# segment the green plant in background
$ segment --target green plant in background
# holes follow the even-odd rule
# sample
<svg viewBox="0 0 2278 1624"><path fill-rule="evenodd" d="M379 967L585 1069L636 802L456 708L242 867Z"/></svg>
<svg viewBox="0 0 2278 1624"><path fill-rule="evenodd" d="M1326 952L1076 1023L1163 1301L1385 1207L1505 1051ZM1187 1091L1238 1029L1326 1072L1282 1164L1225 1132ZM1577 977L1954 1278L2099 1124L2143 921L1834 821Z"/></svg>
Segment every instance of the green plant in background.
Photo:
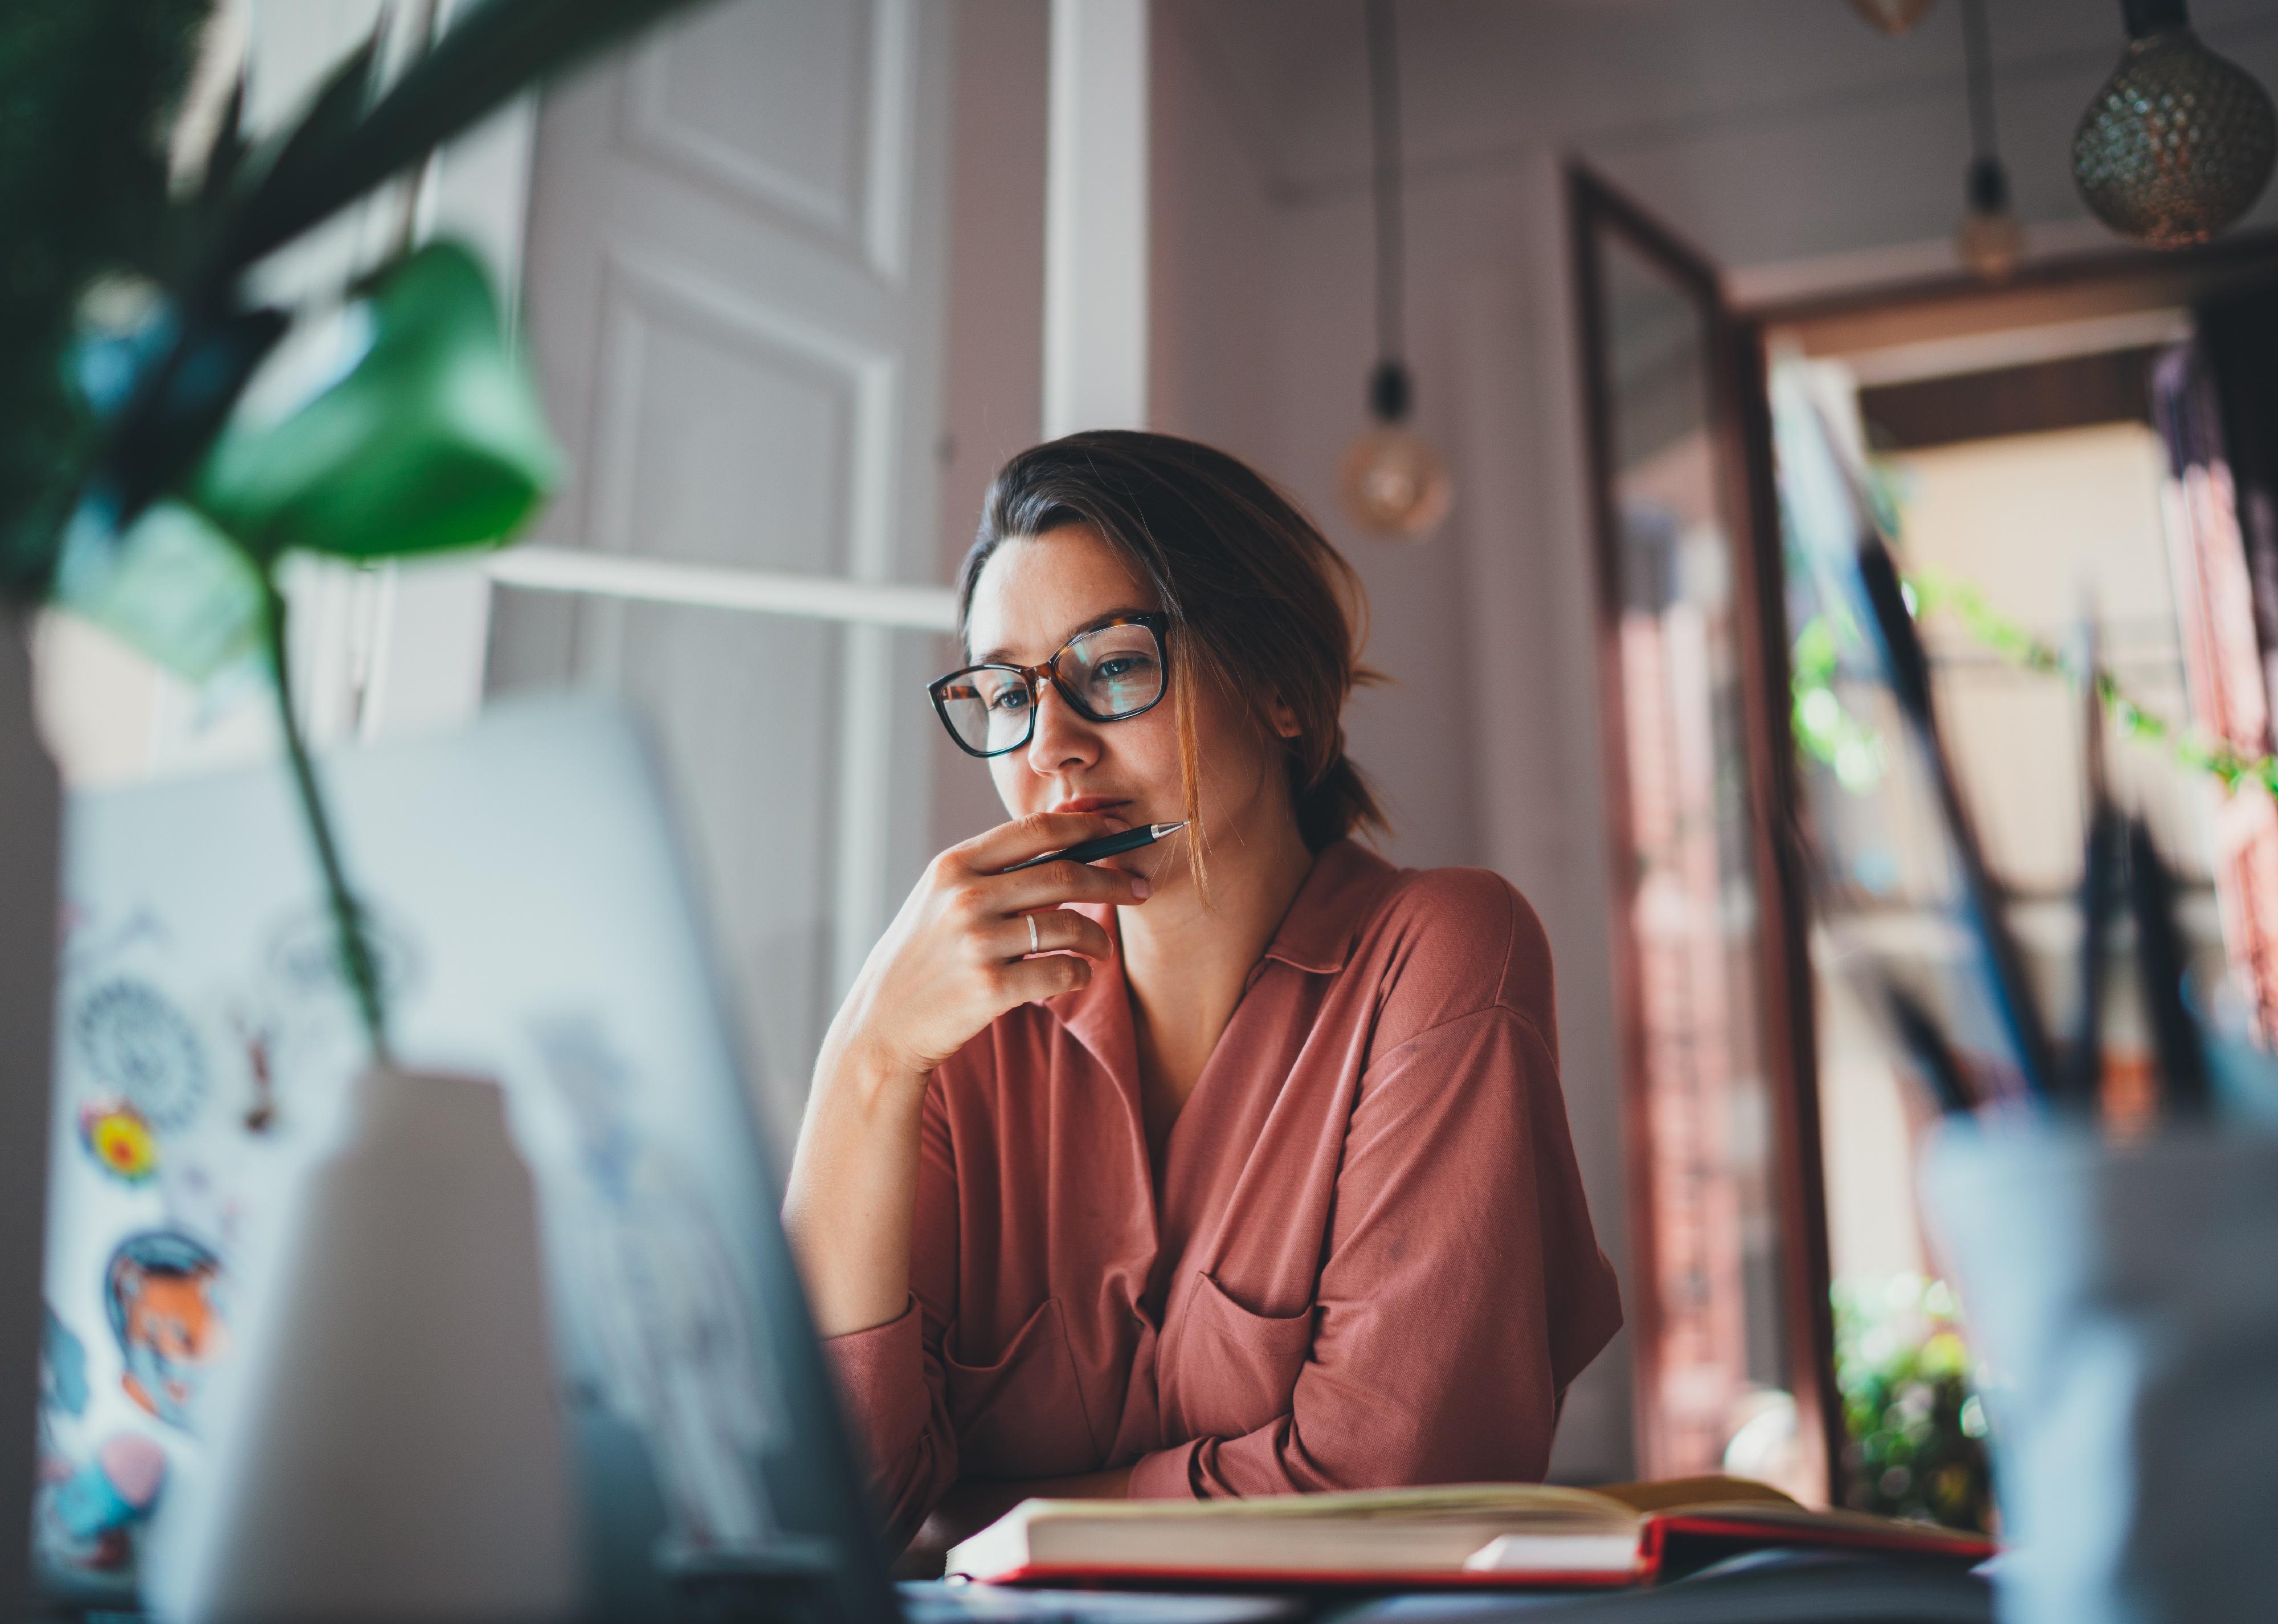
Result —
<svg viewBox="0 0 2278 1624"><path fill-rule="evenodd" d="M1901 1274L1877 1280L1839 1279L1832 1289L1836 1375L1846 1429L1841 1503L1853 1509L1984 1532L1992 1530L1993 1507L1984 1410L1971 1382L1970 1360L1953 1294L1944 1283Z"/></svg>
<svg viewBox="0 0 2278 1624"><path fill-rule="evenodd" d="M1836 689L1839 647L1857 641L1857 632L1846 616L1823 613L1804 623L1791 648L1792 727L1800 750L1833 770L1845 789L1861 794L1877 785L1886 763L1879 734L1845 707ZM2079 685L2085 678L2076 663L1990 606L1975 585L1932 567L1905 572L1902 581L1916 618L1937 612L1949 616L1982 646L2015 668ZM2097 676L2106 713L2137 742L2166 752L2181 765L2218 778L2229 792L2254 783L2278 795L2278 755L2247 756L2191 729L2180 728L2147 710L2107 671Z"/></svg>
<svg viewBox="0 0 2278 1624"><path fill-rule="evenodd" d="M1810 620L1798 635L1792 651L1792 726L1800 749L1831 769L1846 789L1861 794L1879 782L1886 764L1880 735L1846 709L1834 687L1838 668L1838 645L1835 617L1823 614ZM1856 635L1846 624L1846 633Z"/></svg>
<svg viewBox="0 0 2278 1624"><path fill-rule="evenodd" d="M550 73L690 0L482 0L385 89L378 84L377 37L339 64L292 127L256 142L241 128L241 82L196 163L170 165L168 143L214 0L9 0L0 18L0 598L22 611L49 601L86 616L177 674L200 681L256 652L271 665L287 752L338 932L340 957L375 1059L388 1055L383 988L291 701L280 561L295 551L363 563L506 541L530 517L558 477L559 462L479 262L455 244L436 243L399 255L333 301L289 308L259 297L253 275L271 257ZM289 335L331 335L333 364L316 387L262 398L281 369L262 370Z"/></svg>

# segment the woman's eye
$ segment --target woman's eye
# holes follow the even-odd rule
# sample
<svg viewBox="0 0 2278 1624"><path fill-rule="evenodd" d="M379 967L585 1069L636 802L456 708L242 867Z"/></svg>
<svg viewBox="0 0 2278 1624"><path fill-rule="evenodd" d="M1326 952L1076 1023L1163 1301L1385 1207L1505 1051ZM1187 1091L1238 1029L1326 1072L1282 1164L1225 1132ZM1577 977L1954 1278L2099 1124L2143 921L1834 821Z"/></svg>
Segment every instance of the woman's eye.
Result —
<svg viewBox="0 0 2278 1624"><path fill-rule="evenodd" d="M1013 683L1005 686L990 697L989 702L991 709L1005 711L1016 711L1026 708L1029 699L1028 688L1024 684Z"/></svg>
<svg viewBox="0 0 2278 1624"><path fill-rule="evenodd" d="M1096 670L1096 676L1111 681L1119 681L1143 672L1152 663L1147 655L1133 654L1111 656L1102 662Z"/></svg>

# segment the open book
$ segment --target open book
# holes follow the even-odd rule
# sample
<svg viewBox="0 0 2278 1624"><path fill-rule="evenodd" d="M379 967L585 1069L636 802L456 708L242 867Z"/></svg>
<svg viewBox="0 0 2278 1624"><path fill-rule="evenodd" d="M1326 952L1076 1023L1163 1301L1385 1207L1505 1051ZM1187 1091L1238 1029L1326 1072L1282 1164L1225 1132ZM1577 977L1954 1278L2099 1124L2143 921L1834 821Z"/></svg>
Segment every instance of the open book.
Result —
<svg viewBox="0 0 2278 1624"><path fill-rule="evenodd" d="M1751 1549L1809 1546L1922 1557L1966 1567L1992 1554L1993 1545L1979 1536L1853 1513L1811 1511L1766 1484L1714 1476L1589 1490L1538 1485L1474 1484L1207 1501L1028 1500L949 1552L947 1572L999 1582L1171 1578L1208 1582L1392 1586L1620 1585L1642 1582Z"/></svg>

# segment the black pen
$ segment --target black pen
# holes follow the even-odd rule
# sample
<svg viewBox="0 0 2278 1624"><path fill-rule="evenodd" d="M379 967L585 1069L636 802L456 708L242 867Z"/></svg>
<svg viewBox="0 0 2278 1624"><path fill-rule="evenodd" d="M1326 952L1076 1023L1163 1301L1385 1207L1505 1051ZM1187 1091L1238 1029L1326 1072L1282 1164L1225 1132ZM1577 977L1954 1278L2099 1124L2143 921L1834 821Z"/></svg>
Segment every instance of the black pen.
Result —
<svg viewBox="0 0 2278 1624"><path fill-rule="evenodd" d="M1047 853L1012 865L1001 872L1009 873L1057 861L1065 860L1085 863L1147 846L1186 826L1184 822L1146 825L1080 843L1062 850Z"/></svg>

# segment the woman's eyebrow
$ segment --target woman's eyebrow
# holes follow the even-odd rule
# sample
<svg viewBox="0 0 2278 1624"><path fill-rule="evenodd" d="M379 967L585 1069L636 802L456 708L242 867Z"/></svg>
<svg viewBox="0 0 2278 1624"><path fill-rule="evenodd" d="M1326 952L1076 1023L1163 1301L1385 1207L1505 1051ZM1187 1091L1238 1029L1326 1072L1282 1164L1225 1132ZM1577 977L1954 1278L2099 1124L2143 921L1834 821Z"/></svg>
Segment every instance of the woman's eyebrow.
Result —
<svg viewBox="0 0 2278 1624"><path fill-rule="evenodd" d="M1061 640L1056 649L1076 637L1110 624L1150 611L1133 606L1111 609L1070 630ZM976 655L968 654L968 663L972 664L993 664L1015 663L1009 650L999 647Z"/></svg>

